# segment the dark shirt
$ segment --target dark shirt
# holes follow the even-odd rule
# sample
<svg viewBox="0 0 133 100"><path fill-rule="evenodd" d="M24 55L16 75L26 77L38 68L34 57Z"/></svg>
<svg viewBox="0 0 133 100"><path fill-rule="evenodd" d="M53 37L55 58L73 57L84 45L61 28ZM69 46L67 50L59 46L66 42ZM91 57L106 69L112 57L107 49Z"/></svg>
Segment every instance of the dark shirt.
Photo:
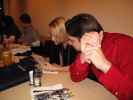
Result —
<svg viewBox="0 0 133 100"><path fill-rule="evenodd" d="M15 37L16 43L18 40L19 38L20 40L21 35L22 35L20 31L17 26L13 25L11 25L7 27L4 29L4 34L6 34L8 36L14 35Z"/></svg>
<svg viewBox="0 0 133 100"><path fill-rule="evenodd" d="M59 53L60 54L61 53L63 60L62 59L63 63L63 66L66 66L71 64L74 60L77 53L75 49L71 46L67 45L68 46L64 47L63 44L59 44L59 45L54 44L54 42L50 40L51 41L46 41L45 44L41 44L41 46L39 48L39 54L50 58L50 63L52 63L61 64L60 59Z"/></svg>
<svg viewBox="0 0 133 100"><path fill-rule="evenodd" d="M63 67L64 66L72 64L73 60L74 61L76 53L76 51L73 47L68 45L64 46L65 45L61 44L57 45L58 49L59 47L58 56L60 52L61 53L63 60L62 59L63 63ZM61 63L61 62L60 61L60 63Z"/></svg>

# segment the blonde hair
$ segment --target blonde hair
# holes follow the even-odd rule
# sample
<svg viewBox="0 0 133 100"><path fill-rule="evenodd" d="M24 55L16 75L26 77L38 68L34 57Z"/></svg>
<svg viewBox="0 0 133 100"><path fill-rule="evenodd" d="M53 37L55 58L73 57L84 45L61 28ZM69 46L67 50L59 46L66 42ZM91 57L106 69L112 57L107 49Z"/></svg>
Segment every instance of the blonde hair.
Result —
<svg viewBox="0 0 133 100"><path fill-rule="evenodd" d="M55 35L56 37L55 36L56 41L60 42L60 43L65 41L67 37L65 26L65 18L63 17L57 17L49 23L49 27L53 30L52 31L51 35Z"/></svg>

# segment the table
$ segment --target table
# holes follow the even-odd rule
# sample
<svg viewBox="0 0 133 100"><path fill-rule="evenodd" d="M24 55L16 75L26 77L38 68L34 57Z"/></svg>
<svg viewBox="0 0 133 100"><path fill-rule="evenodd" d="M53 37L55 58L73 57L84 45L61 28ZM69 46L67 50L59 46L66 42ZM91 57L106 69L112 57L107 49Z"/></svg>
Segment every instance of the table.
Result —
<svg viewBox="0 0 133 100"><path fill-rule="evenodd" d="M80 82L76 82L76 83L71 81L70 77L68 72L60 72L57 74L43 74L42 81L42 85L44 86L48 86L50 85L61 84L59 83L63 84L64 87L69 88L71 92L72 92L74 96L69 99L71 100L117 100L115 96L114 96L109 92L101 85L91 80L87 79L84 80ZM31 100L31 98L29 82L26 82L24 83L14 87L1 92L0 93L0 100Z"/></svg>

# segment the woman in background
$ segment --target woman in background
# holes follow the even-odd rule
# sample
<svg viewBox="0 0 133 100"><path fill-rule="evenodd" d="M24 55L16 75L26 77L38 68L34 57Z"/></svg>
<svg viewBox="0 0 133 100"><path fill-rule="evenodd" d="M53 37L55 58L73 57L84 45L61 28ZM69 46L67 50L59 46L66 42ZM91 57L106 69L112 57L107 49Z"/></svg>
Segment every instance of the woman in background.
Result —
<svg viewBox="0 0 133 100"><path fill-rule="evenodd" d="M52 41L53 41L55 46L53 46L53 48L51 52L50 53L50 57L51 63L55 63L54 62L60 65L65 66L66 66L72 63L75 58L76 52L76 51L73 47L68 45L67 42L68 39L67 36L64 24L65 22L65 18L63 17L58 17L54 19L49 23L49 32L51 35Z"/></svg>
<svg viewBox="0 0 133 100"><path fill-rule="evenodd" d="M45 68L47 67L49 69L57 69L58 71L58 68L62 70L62 68L60 67L57 68L56 66L68 66L74 61L76 53L77 53L75 49L71 46L70 46L67 44L68 40L65 28L65 18L63 17L58 17L54 19L49 23L49 32L51 36L51 40L50 41L46 41L43 47L43 51L45 55L49 58L49 63L45 63Z"/></svg>

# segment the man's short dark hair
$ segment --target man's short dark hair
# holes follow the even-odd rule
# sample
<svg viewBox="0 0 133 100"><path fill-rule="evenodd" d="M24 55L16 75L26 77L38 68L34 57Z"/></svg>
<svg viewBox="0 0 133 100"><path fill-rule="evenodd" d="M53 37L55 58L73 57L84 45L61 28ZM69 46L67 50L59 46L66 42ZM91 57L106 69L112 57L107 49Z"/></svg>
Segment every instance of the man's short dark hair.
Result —
<svg viewBox="0 0 133 100"><path fill-rule="evenodd" d="M98 32L98 33L103 30L102 26L100 24L96 19L95 17L89 14L83 13L85 14L79 14L73 17L67 21L66 21L65 25L67 33L71 36L75 36L76 37L81 38L84 33L86 32L90 32L95 31L93 32Z"/></svg>
<svg viewBox="0 0 133 100"><path fill-rule="evenodd" d="M30 25L31 21L31 18L29 14L25 13L24 13L18 18L22 21L21 22L25 23L29 23Z"/></svg>

